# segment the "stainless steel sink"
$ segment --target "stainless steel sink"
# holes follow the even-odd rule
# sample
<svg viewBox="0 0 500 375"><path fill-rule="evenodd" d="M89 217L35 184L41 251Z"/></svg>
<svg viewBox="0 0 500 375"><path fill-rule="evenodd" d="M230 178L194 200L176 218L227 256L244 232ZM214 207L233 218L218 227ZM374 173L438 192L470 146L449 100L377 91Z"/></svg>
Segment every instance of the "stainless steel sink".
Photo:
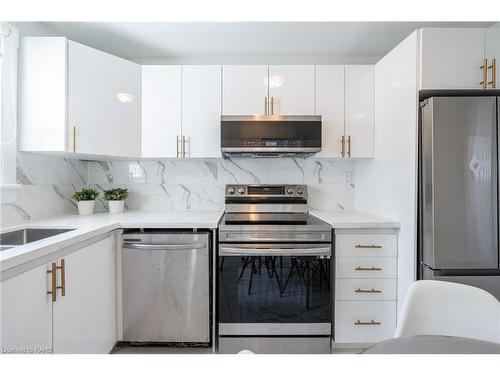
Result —
<svg viewBox="0 0 500 375"><path fill-rule="evenodd" d="M2 251L13 247L22 245L43 239L57 235L63 233L74 230L75 229L49 228L26 228L9 232L1 233L0 236L0 251Z"/></svg>

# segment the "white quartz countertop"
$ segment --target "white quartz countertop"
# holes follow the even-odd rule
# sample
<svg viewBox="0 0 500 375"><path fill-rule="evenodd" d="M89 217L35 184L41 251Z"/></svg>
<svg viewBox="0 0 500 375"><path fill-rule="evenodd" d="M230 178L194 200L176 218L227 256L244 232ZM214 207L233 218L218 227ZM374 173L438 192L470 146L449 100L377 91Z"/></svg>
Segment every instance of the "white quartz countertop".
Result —
<svg viewBox="0 0 500 375"><path fill-rule="evenodd" d="M332 226L332 228L341 229L349 229L353 228L364 229L382 229L386 228L391 229L400 228L400 222L384 218L363 212L354 210L310 210L310 214L311 214L326 222Z"/></svg>
<svg viewBox="0 0 500 375"><path fill-rule="evenodd" d="M193 228L216 229L224 211L127 211L120 214L98 213L87 216L70 215L38 220L7 227L1 227L1 233L26 228L66 228L74 230L24 245L14 247L0 252L0 272L9 269L30 261L50 254L117 229L136 228L162 228L166 229ZM352 210L310 210L311 214L328 223L334 228L399 228L399 222Z"/></svg>
<svg viewBox="0 0 500 375"><path fill-rule="evenodd" d="M19 229L30 228L66 228L74 230L24 245L14 247L0 252L0 271L12 268L37 258L48 255L57 251L111 231L122 228L154 228L177 229L182 228L213 229L217 227L223 211L193 211L127 211L120 214L98 213L86 216L70 215L38 220L1 228L1 232L7 232Z"/></svg>

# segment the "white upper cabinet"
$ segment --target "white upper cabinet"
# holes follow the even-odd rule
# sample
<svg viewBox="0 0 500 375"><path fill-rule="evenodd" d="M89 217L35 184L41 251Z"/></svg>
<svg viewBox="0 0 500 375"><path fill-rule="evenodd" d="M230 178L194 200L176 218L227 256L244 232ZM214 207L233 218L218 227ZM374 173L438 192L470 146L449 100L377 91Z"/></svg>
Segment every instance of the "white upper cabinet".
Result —
<svg viewBox="0 0 500 375"><path fill-rule="evenodd" d="M498 79L499 75L498 71L500 62L500 24L496 24L494 27L490 27L486 29L485 40L485 57L488 61L488 73L487 77L488 83L488 88L494 89L498 89L500 86Z"/></svg>
<svg viewBox="0 0 500 375"><path fill-rule="evenodd" d="M359 158L373 157L374 151L374 101L375 99L374 65L349 65L345 67L345 132L346 136L345 141L345 149L348 157Z"/></svg>
<svg viewBox="0 0 500 375"><path fill-rule="evenodd" d="M223 90L222 95L222 113L225 115L262 115L266 114L266 104L268 96L268 66L254 65L230 65L222 67L222 86Z"/></svg>
<svg viewBox="0 0 500 375"><path fill-rule="evenodd" d="M316 155L322 157L342 157L342 142L344 135L344 65L318 65L316 68L316 114L322 115L322 151Z"/></svg>
<svg viewBox="0 0 500 375"><path fill-rule="evenodd" d="M50 267L45 264L10 278L1 282L0 287L1 307L1 314L0 347L3 353L8 353L11 349L14 354L16 350L39 350L43 352L52 352L52 305L51 296L46 293L51 290L49 281L50 276L47 272Z"/></svg>
<svg viewBox="0 0 500 375"><path fill-rule="evenodd" d="M18 83L19 103L19 121L18 125L19 151L64 152L69 151L69 143L70 139L67 129L66 96L67 74L67 39L60 37L26 37L21 39L19 54L19 79Z"/></svg>
<svg viewBox="0 0 500 375"><path fill-rule="evenodd" d="M220 142L221 90L221 66L193 66L182 66L182 122L183 152L184 157L206 158L221 157Z"/></svg>
<svg viewBox="0 0 500 375"><path fill-rule="evenodd" d="M110 155L123 157L141 156L141 69L140 65L83 45L68 40L69 59L68 64L68 115L70 132L75 131L74 146L74 152L85 154Z"/></svg>
<svg viewBox="0 0 500 375"><path fill-rule="evenodd" d="M182 88L181 66L159 65L142 66L142 157L157 157L174 158L180 155L181 146L180 144L181 130L182 108L181 96Z"/></svg>
<svg viewBox="0 0 500 375"><path fill-rule="evenodd" d="M270 107L269 114L282 115L315 115L315 66L311 65L273 65L269 67L269 93Z"/></svg>
<svg viewBox="0 0 500 375"><path fill-rule="evenodd" d="M483 69L481 69L485 57L485 28L423 28L420 34L421 49L420 54L420 89L476 89L487 88L482 84L483 78Z"/></svg>
<svg viewBox="0 0 500 375"><path fill-rule="evenodd" d="M27 37L22 39L20 57L19 145L21 151L65 153L126 157L140 157L141 140L141 70L140 65L71 41L61 37ZM119 141L114 141L119 134Z"/></svg>

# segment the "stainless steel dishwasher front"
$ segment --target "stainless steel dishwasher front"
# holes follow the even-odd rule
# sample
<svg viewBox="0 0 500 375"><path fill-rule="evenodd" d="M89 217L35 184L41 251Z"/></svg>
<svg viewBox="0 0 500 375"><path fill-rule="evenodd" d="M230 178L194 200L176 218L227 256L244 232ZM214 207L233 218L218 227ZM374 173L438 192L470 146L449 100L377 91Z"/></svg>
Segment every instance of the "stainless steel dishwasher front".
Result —
<svg viewBox="0 0 500 375"><path fill-rule="evenodd" d="M190 343L210 343L210 312L209 233L191 233L147 231L141 232L137 231L123 234L122 263L123 316L123 340L133 342Z"/></svg>

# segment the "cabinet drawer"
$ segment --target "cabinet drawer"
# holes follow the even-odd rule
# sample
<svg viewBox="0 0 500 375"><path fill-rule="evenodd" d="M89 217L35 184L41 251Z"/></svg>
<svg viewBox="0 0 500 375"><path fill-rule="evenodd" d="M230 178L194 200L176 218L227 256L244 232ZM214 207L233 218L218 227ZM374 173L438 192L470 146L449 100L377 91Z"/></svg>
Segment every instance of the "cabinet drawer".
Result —
<svg viewBox="0 0 500 375"><path fill-rule="evenodd" d="M397 272L397 257L363 257L336 257L336 278L364 278L369 279L392 278L396 278Z"/></svg>
<svg viewBox="0 0 500 375"><path fill-rule="evenodd" d="M396 279L336 279L336 300L363 301L373 301L396 300L396 293L397 283Z"/></svg>
<svg viewBox="0 0 500 375"><path fill-rule="evenodd" d="M336 236L335 244L336 256L397 256L397 235L393 234L341 234Z"/></svg>
<svg viewBox="0 0 500 375"><path fill-rule="evenodd" d="M393 337L396 326L396 301L338 301L335 306L335 342L342 343L365 343L378 342Z"/></svg>

